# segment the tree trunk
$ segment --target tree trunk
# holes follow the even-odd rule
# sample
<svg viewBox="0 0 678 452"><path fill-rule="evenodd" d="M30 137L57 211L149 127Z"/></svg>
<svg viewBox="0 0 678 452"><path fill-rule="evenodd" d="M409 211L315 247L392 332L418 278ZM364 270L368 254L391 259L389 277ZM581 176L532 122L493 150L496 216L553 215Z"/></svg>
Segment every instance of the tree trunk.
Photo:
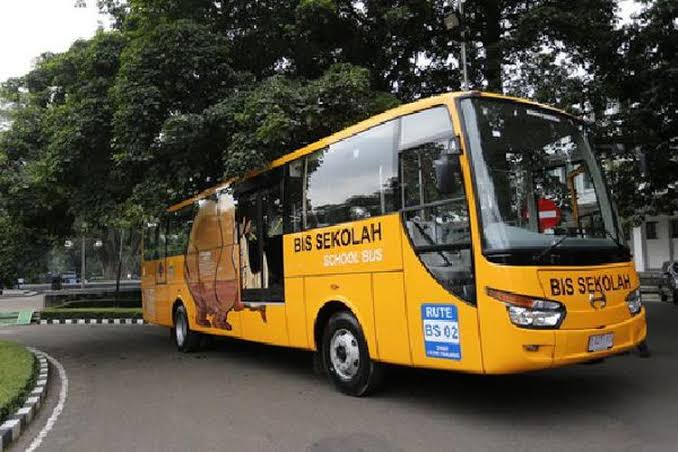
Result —
<svg viewBox="0 0 678 452"><path fill-rule="evenodd" d="M486 53L485 66L485 77L488 83L487 90L491 92L503 93L502 84L502 67L503 57L501 49L501 9L499 0L488 0L481 5L485 18L485 26L482 35L482 42Z"/></svg>

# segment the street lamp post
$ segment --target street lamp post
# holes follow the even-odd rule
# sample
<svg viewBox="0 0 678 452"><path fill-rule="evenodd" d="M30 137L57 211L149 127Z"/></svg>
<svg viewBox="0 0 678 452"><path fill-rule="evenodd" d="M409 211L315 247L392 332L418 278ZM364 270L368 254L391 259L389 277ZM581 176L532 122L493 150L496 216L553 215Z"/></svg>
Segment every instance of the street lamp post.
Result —
<svg viewBox="0 0 678 452"><path fill-rule="evenodd" d="M464 92L469 89L468 73L467 66L467 29L464 22L463 5L464 0L458 0L458 12L453 12L446 16L444 20L446 28L451 31L457 28L460 28L462 78L461 88Z"/></svg>
<svg viewBox="0 0 678 452"><path fill-rule="evenodd" d="M86 237L84 234L81 238L81 288L84 289L86 285L85 277L86 271ZM95 248L100 248L103 244L102 240L96 238L94 245ZM65 248L69 249L73 247L73 242L70 240L66 240L64 244Z"/></svg>
<svg viewBox="0 0 678 452"><path fill-rule="evenodd" d="M86 261L86 254L85 241L85 237L83 234L81 242L81 288L84 289L85 287L85 283Z"/></svg>

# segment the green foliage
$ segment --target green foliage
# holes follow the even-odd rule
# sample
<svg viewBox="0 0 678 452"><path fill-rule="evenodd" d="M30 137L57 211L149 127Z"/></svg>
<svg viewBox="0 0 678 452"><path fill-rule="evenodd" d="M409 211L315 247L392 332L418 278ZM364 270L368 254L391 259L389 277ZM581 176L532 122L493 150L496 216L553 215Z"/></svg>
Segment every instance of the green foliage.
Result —
<svg viewBox="0 0 678 452"><path fill-rule="evenodd" d="M624 144L624 148L614 156L624 159L617 172L614 186L620 198L629 202L620 203L623 216L635 216L636 223L645 214L670 214L678 210L678 3L668 0L659 0L652 2L645 2L646 6L634 22L624 28L622 46L624 64L611 69L610 77L617 88L615 94L618 100L618 112L613 118L613 126L608 131L614 141ZM647 164L646 174L642 177L637 163L643 155Z"/></svg>
<svg viewBox="0 0 678 452"><path fill-rule="evenodd" d="M8 248L0 260L5 279L15 277L24 254L34 256L25 242L44 246L75 231L134 227L147 218L155 217L168 204L191 195L225 177L241 175L285 153L404 101L459 88L458 44L443 23L452 6L445 0L262 0L258 2L197 0L98 0L99 6L113 17L113 29L76 43L63 54L42 54L29 74L5 82L0 89L0 123L12 123L0 136L0 225ZM617 0L466 1L471 87L528 97L596 118L601 145L622 143L625 147L608 146L612 184L623 214L664 212L676 209L676 47L676 3L669 0L648 1L640 18L623 28L616 21ZM649 173L642 186L637 162L640 152L648 156ZM616 116L609 116L609 106L618 106Z"/></svg>
<svg viewBox="0 0 678 452"><path fill-rule="evenodd" d="M0 341L0 424L22 404L37 374L37 362L34 356L24 347L18 344L7 341Z"/></svg>
<svg viewBox="0 0 678 452"><path fill-rule="evenodd" d="M263 167L265 163L314 140L396 105L396 98L383 93L373 92L370 88L368 70L345 64L333 66L318 79L307 83L278 76L266 80L251 90L215 108L217 115L233 129L224 152L225 173L227 177L240 175L250 169Z"/></svg>
<svg viewBox="0 0 678 452"><path fill-rule="evenodd" d="M0 248L2 251L0 254L0 283L7 287L11 287L15 284L18 277L25 277L21 272L26 268L35 245L31 240L29 228L25 228L19 223L14 221L6 215L0 213Z"/></svg>

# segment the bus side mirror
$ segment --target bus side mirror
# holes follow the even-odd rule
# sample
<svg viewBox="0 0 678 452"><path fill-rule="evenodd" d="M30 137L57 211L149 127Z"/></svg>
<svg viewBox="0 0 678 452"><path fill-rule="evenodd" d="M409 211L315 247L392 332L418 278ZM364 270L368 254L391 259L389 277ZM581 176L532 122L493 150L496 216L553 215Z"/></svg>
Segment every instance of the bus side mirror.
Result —
<svg viewBox="0 0 678 452"><path fill-rule="evenodd" d="M453 137L446 148L442 150L438 159L433 161L436 179L436 189L442 194L451 194L457 191L457 183L459 162L458 157L460 153L460 149L458 137Z"/></svg>

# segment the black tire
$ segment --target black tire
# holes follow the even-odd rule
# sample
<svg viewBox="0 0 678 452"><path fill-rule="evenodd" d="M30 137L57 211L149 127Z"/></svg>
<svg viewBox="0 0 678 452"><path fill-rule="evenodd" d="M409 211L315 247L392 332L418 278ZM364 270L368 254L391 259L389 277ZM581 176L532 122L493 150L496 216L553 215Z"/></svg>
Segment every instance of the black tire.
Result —
<svg viewBox="0 0 678 452"><path fill-rule="evenodd" d="M678 305L678 289L673 289L672 294L673 299L673 303Z"/></svg>
<svg viewBox="0 0 678 452"><path fill-rule="evenodd" d="M353 314L345 310L334 314L329 320L323 332L322 343L322 354L324 367L331 382L342 392L348 395L359 397L368 395L380 386L383 378L383 369L380 364L370 359L367 344L361 326ZM333 362L344 364L336 369ZM334 346L334 362L332 356L332 346ZM346 347L340 344L346 342Z"/></svg>
<svg viewBox="0 0 678 452"><path fill-rule="evenodd" d="M172 335L178 350L184 353L190 353L199 349L201 342L201 334L190 329L188 318L185 307L181 305L175 310L174 317L174 322L172 331Z"/></svg>

